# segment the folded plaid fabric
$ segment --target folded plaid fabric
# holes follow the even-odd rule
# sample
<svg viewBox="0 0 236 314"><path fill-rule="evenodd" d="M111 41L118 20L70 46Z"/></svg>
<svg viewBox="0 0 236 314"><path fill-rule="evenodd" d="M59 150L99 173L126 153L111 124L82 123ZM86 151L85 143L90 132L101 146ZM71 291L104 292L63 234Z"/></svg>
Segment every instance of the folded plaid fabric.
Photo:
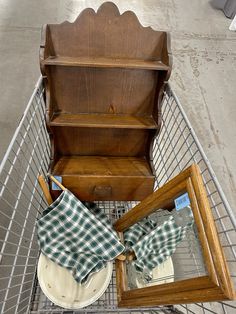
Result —
<svg viewBox="0 0 236 314"><path fill-rule="evenodd" d="M103 268L107 262L112 260L124 251L124 247L120 242L108 219L95 204L90 205L90 211L85 205L89 206L89 202L84 204L80 201L69 191L65 189L54 203L44 210L43 215L37 222L38 236L39 245L43 254L58 264L72 271L75 280L79 283L84 283L90 274L97 272Z"/></svg>
<svg viewBox="0 0 236 314"><path fill-rule="evenodd" d="M151 231L145 235L141 235L141 231L145 231L142 227L140 230L140 224L136 224L126 231L124 235L125 244L129 246L130 244L130 239L132 239L132 245L131 247L135 254L137 259L133 261L134 266L138 272L145 272L146 277L151 280L151 273L152 269L164 262L165 260L175 252L177 246L184 238L189 227L193 226L193 220L184 227L179 226L176 224L173 216L170 216L162 225L158 226ZM154 225L155 223L151 221L148 223Z"/></svg>
<svg viewBox="0 0 236 314"><path fill-rule="evenodd" d="M127 248L132 248L132 246L138 242L142 237L152 231L156 226L157 225L156 222L150 219L149 219L146 218L141 221L137 223L132 226L126 231L124 233L124 241Z"/></svg>

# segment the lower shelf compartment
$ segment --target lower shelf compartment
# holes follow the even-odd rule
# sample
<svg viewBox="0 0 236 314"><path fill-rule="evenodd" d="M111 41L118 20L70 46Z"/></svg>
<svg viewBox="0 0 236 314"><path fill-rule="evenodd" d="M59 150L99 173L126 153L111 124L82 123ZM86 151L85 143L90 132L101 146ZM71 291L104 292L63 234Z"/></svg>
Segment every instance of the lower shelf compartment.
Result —
<svg viewBox="0 0 236 314"><path fill-rule="evenodd" d="M64 156L59 159L52 170L52 174L56 176L60 176L62 180L62 184L78 197L81 200L93 201L96 200L121 200L125 201L132 200L141 200L152 193L154 184L154 176L148 162L147 162L145 158L129 157L111 157L89 156ZM52 197L56 198L60 193L60 191L53 190L51 186Z"/></svg>

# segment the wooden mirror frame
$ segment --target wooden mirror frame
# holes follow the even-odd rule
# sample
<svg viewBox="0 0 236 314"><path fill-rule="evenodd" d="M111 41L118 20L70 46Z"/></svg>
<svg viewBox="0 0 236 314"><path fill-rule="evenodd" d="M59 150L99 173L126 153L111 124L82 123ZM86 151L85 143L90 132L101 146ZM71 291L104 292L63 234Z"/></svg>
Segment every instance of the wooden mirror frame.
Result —
<svg viewBox="0 0 236 314"><path fill-rule="evenodd" d="M185 303L203 302L225 300L231 300L235 298L235 292L226 261L218 236L214 220L203 183L199 168L195 163L189 167L145 199L115 222L114 227L121 237L123 237L123 232L131 226L154 212L158 208L168 208L172 204L174 199L183 193L188 192L202 250L205 265L208 275L203 276L144 288L128 290L126 270L126 262L122 261L116 261L118 307L150 306Z"/></svg>

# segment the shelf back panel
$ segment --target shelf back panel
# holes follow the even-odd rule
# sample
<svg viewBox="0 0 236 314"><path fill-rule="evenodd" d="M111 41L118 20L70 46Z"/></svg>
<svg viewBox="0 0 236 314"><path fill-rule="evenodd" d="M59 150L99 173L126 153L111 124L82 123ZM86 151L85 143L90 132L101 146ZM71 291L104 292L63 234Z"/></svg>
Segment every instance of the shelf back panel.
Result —
<svg viewBox="0 0 236 314"><path fill-rule="evenodd" d="M53 127L54 138L56 151L58 155L66 156L70 155L87 156L138 156L148 156L150 142L155 130L116 129L96 128L58 127Z"/></svg>
<svg viewBox="0 0 236 314"><path fill-rule="evenodd" d="M49 39L51 43L49 50L50 55L55 55L73 57L80 57L78 56L125 58L148 60L161 60L163 47L163 43L165 39L166 33L161 31L156 31L149 27L143 27L138 20L135 14L131 11L127 11L121 14L116 6L111 3L106 3L101 5L97 12L90 8L84 10L73 23L67 22L59 24L49 24Z"/></svg>
<svg viewBox="0 0 236 314"><path fill-rule="evenodd" d="M108 68L81 68L58 66L51 66L48 70L51 92L53 98L51 108L54 113L60 112L76 114L77 113L106 113L139 115L151 116L153 111L158 75L156 71L143 70Z"/></svg>

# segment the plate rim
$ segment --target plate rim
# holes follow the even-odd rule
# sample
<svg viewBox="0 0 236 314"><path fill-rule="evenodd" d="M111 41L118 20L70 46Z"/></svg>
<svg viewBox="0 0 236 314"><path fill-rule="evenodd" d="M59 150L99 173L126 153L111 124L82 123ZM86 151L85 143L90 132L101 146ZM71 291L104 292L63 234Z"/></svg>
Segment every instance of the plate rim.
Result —
<svg viewBox="0 0 236 314"><path fill-rule="evenodd" d="M87 301L85 301L78 303L74 303L78 305L72 306L72 307L63 302L57 300L56 298L52 297L46 288L46 284L44 284L39 277L39 273L41 272L40 267L40 261L41 255L42 255L47 258L52 262L59 266L60 266L53 261L51 260L45 255L41 252L38 260L37 271L37 276L40 287L47 298L56 305L62 307L66 309L73 310L83 308L90 305L99 299L104 293L108 287L111 281L113 269L113 261L108 261L107 264L107 272L108 274L102 288L99 293L98 293Z"/></svg>
<svg viewBox="0 0 236 314"><path fill-rule="evenodd" d="M170 263L172 272L173 273L173 279L171 278L170 280L169 278L170 282L173 282L174 280L174 273L175 275L173 260L172 261L172 256L169 256L162 264L167 262L168 261ZM139 281L138 282L137 278L136 276L136 281L138 287L137 287L138 289L147 287L147 285L141 285ZM139 287L138 285L139 283L140 285ZM160 265L156 266L157 267Z"/></svg>

